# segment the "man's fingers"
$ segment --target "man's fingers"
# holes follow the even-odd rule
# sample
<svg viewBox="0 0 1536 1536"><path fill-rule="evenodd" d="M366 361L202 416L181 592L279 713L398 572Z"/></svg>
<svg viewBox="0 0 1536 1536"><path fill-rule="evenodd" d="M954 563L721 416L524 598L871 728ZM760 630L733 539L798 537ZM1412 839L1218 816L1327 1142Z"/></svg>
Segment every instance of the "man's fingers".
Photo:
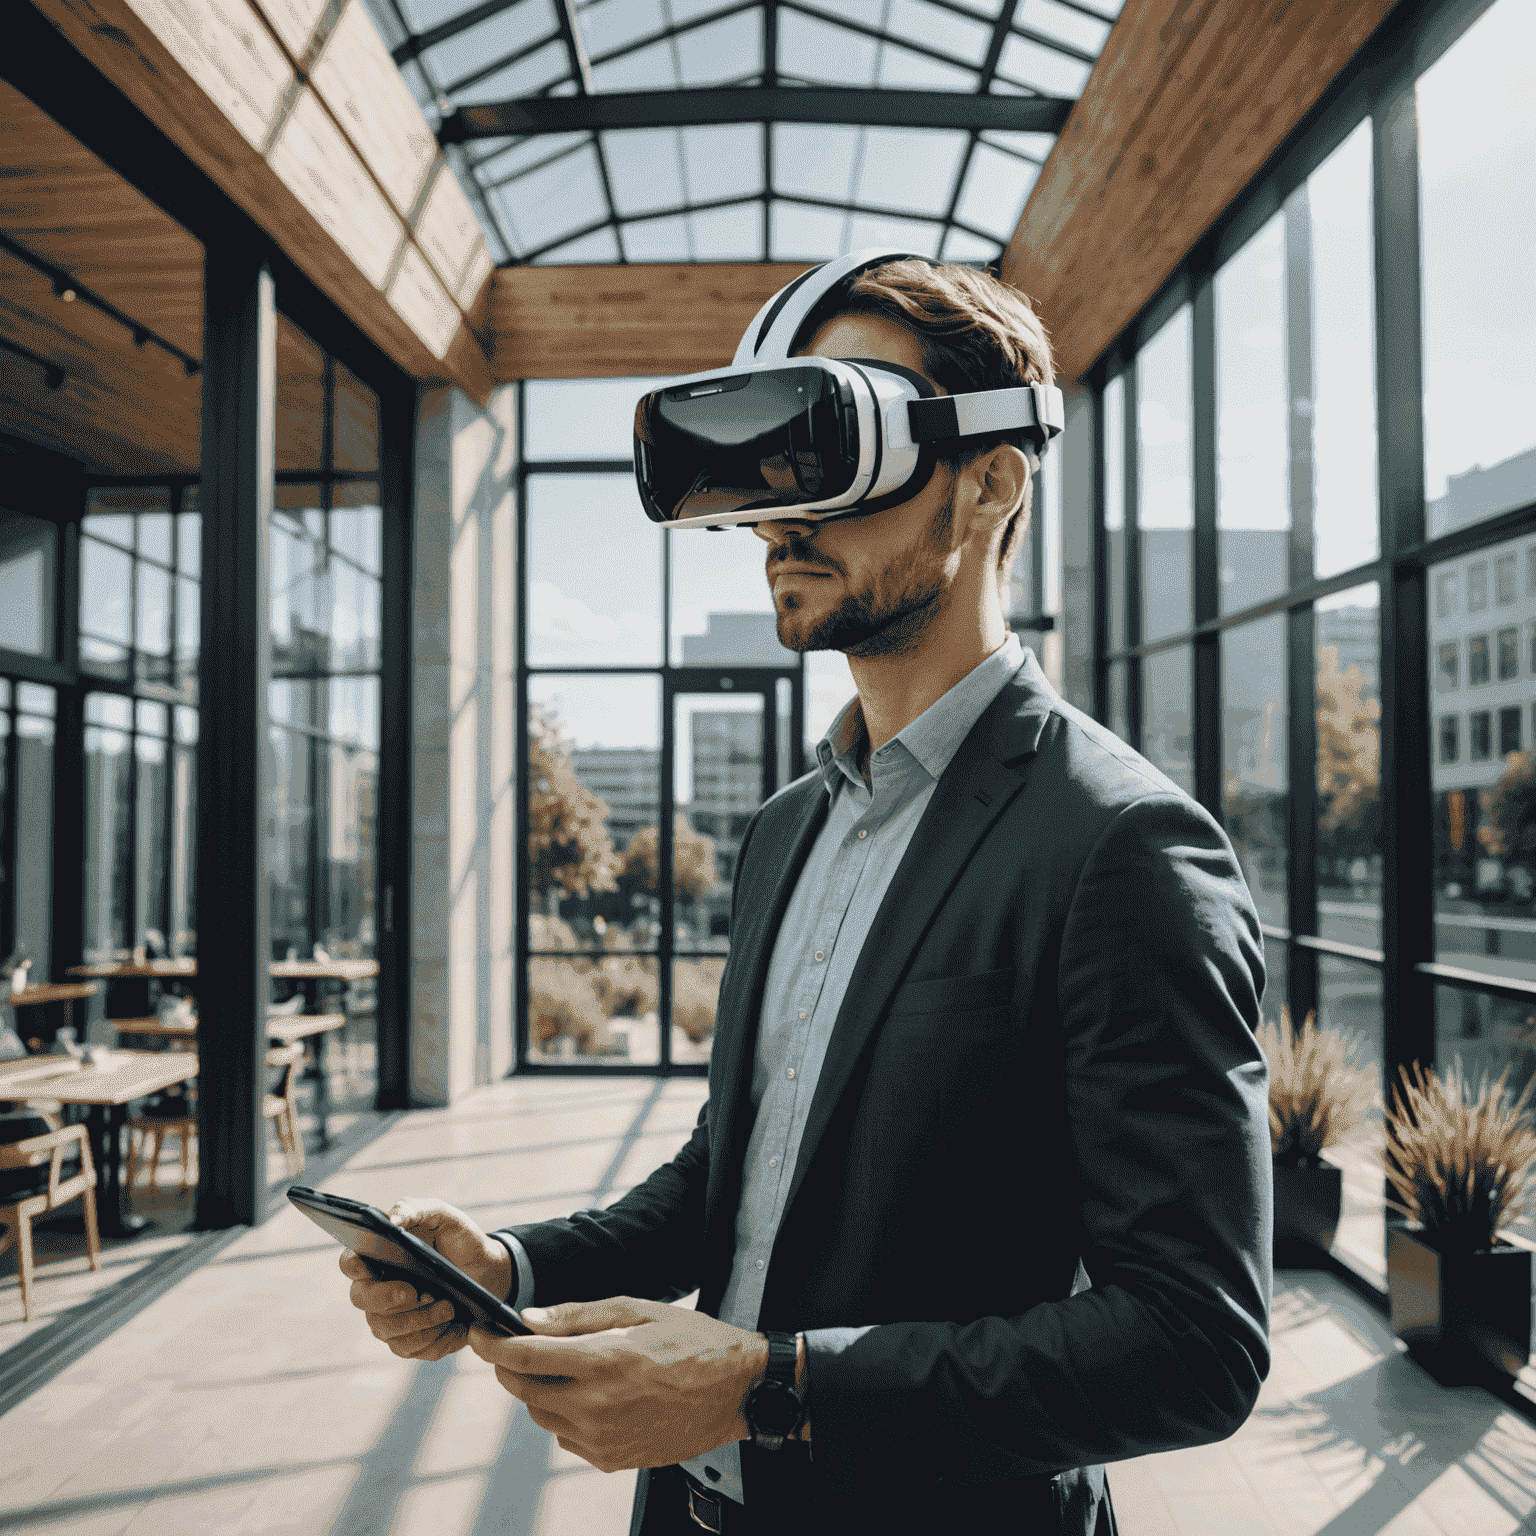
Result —
<svg viewBox="0 0 1536 1536"><path fill-rule="evenodd" d="M369 1314L389 1315L417 1309L424 1300L410 1284L398 1281L380 1281L369 1279L353 1279L349 1294L353 1305Z"/></svg>
<svg viewBox="0 0 1536 1536"><path fill-rule="evenodd" d="M657 1319L662 1304L620 1296L589 1302L562 1303L547 1307L530 1307L522 1310L522 1318L536 1334L547 1336L568 1336L602 1331L613 1328L640 1325Z"/></svg>
<svg viewBox="0 0 1536 1536"><path fill-rule="evenodd" d="M372 1274L367 1265L360 1256L350 1249L344 1249L340 1257L339 1264L342 1273L350 1279L357 1280L368 1280L372 1278Z"/></svg>
<svg viewBox="0 0 1536 1536"><path fill-rule="evenodd" d="M386 1313L371 1311L367 1314L370 1327L376 1337L386 1342L433 1330L434 1334L444 1326L453 1322L454 1309L451 1301L427 1301L423 1305L400 1311Z"/></svg>

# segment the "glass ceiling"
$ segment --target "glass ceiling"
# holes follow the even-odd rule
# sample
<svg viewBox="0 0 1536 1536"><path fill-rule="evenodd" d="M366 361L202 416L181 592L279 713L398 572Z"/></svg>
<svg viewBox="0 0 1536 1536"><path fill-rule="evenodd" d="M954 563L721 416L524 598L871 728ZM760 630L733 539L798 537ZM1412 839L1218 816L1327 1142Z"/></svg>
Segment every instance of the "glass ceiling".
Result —
<svg viewBox="0 0 1536 1536"><path fill-rule="evenodd" d="M448 145L447 153L479 215L493 254L502 264L633 261L820 260L866 245L891 244L951 260L986 264L1003 252L1055 134L752 122L736 124L540 134ZM522 98L711 87L826 86L1068 98L1079 96L1123 0L755 0L366 0L381 33L433 126L458 107Z"/></svg>

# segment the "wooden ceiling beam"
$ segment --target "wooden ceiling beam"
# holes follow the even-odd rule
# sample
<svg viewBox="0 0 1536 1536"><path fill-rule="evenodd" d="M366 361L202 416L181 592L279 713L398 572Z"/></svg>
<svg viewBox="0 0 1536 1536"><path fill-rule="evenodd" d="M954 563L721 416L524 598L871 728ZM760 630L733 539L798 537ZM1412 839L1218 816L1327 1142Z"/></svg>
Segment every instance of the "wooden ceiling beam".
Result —
<svg viewBox="0 0 1536 1536"><path fill-rule="evenodd" d="M480 400L492 387L484 354L470 324L493 265L473 212L438 150L432 132L367 16L363 0L327 5L311 0L230 0L194 5L182 0L32 0L75 49L129 97L153 124L217 184L352 321L407 372L422 379L447 378Z"/></svg>
<svg viewBox="0 0 1536 1536"><path fill-rule="evenodd" d="M495 380L684 374L729 365L743 331L766 300L805 269L809 263L706 263L593 266L527 266L497 269L490 292L491 371Z"/></svg>
<svg viewBox="0 0 1536 1536"><path fill-rule="evenodd" d="M1078 379L1148 303L1190 250L1257 174L1392 10L1395 0L1128 0L1038 180L1002 261L1002 276L1030 296L1052 335L1060 377Z"/></svg>

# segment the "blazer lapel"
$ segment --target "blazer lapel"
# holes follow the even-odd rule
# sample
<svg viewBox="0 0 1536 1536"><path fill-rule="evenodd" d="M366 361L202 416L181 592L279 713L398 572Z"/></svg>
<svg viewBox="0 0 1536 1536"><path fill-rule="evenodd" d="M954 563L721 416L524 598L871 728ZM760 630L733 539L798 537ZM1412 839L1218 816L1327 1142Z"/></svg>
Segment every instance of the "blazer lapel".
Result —
<svg viewBox="0 0 1536 1536"><path fill-rule="evenodd" d="M925 931L950 894L978 844L1027 780L1014 763L1033 753L1056 697L1029 653L1026 662L976 724L941 777L886 892L852 974L821 1069L798 1154L785 1209L791 1205L854 1068L903 979Z"/></svg>
<svg viewBox="0 0 1536 1536"><path fill-rule="evenodd" d="M798 792L764 815L754 831L747 859L738 864L738 880L731 937L731 986L720 993L710 1072L711 1157L705 1208L706 1232L722 1198L729 1198L732 1211L740 1166L751 1131L750 1087L760 1006L776 936L799 876L827 813L828 797L819 773Z"/></svg>

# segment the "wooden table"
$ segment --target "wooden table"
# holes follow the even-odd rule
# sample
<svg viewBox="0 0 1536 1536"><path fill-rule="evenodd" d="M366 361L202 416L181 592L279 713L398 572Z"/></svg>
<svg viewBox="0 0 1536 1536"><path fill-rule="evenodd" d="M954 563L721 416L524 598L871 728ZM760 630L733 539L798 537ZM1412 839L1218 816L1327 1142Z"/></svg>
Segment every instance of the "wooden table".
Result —
<svg viewBox="0 0 1536 1536"><path fill-rule="evenodd" d="M109 1018L117 1015L135 1016L147 1013L152 1006L152 982L185 982L196 978L197 963L194 957L177 958L166 957L154 959L90 962L68 968L68 975L99 979L110 984L106 1007Z"/></svg>
<svg viewBox="0 0 1536 1536"><path fill-rule="evenodd" d="M86 978L111 979L126 977L153 978L182 978L195 976L197 964L195 957L148 959L142 962L124 961L88 963L68 968L67 974Z"/></svg>
<svg viewBox="0 0 1536 1536"><path fill-rule="evenodd" d="M87 1121L97 1172L98 1220L102 1234L117 1237L134 1236L150 1224L146 1219L124 1211L122 1201L121 1134L130 1102L196 1077L199 1057L193 1052L150 1052L115 1050L101 1067L79 1062L48 1076L27 1076L22 1083L25 1101L42 1100L84 1106L89 1110Z"/></svg>
<svg viewBox="0 0 1536 1536"><path fill-rule="evenodd" d="M65 1003L65 1025L73 1029L73 1010L75 1002L93 995L100 989L95 983L40 984L2 994L4 999L14 1010L60 1002Z"/></svg>
<svg viewBox="0 0 1536 1536"><path fill-rule="evenodd" d="M38 1054L0 1062L0 1089L4 1090L21 1081L80 1069L82 1062L72 1057ZM0 1100L8 1095L0 1090Z"/></svg>
<svg viewBox="0 0 1536 1536"><path fill-rule="evenodd" d="M198 1030L195 1018L191 1023L171 1023L162 1021L158 1016L116 1018L106 1021L121 1035L153 1037L176 1041L184 1041L194 1039Z"/></svg>
<svg viewBox="0 0 1536 1536"><path fill-rule="evenodd" d="M317 1037L344 1027L349 1020L345 1013L282 1015L268 1018L267 1038L284 1045L303 1040L315 1040L309 1051L310 1059L308 1074L316 1083L315 1109L319 1144L323 1149L330 1146L328 1119L330 1107L329 1077L324 1069ZM185 1045L195 1040L197 1031L196 1021L190 1024L161 1022L158 1018L112 1020L119 1034L162 1038Z"/></svg>

